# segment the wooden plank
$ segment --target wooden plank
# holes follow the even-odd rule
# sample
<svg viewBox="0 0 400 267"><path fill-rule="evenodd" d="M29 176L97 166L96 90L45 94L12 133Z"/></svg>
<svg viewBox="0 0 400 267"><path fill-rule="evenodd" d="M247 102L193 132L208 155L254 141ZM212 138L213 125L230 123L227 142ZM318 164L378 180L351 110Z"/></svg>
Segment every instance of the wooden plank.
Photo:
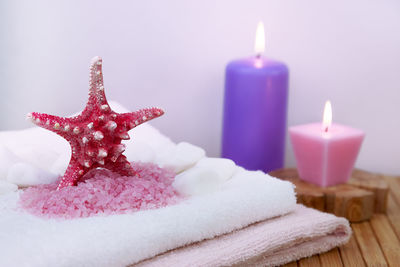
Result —
<svg viewBox="0 0 400 267"><path fill-rule="evenodd" d="M341 267L343 266L342 262L338 248L335 248L323 254L320 254L320 260L321 266L330 267Z"/></svg>
<svg viewBox="0 0 400 267"><path fill-rule="evenodd" d="M369 191L344 185L337 185L339 186L330 187L326 189L326 208L327 212L333 213L337 216L346 218L351 222L358 222L370 219L374 211L374 194Z"/></svg>
<svg viewBox="0 0 400 267"><path fill-rule="evenodd" d="M297 267L298 266L297 261L292 261L294 262L288 263L282 266L283 267Z"/></svg>
<svg viewBox="0 0 400 267"><path fill-rule="evenodd" d="M352 235L348 243L344 245L339 248L342 261L345 267L361 267L366 266L354 235Z"/></svg>
<svg viewBox="0 0 400 267"><path fill-rule="evenodd" d="M319 267L321 266L320 262L319 257L320 256L316 255L311 257L301 259L298 263L299 263L299 267Z"/></svg>
<svg viewBox="0 0 400 267"><path fill-rule="evenodd" d="M381 249L378 242L375 237L369 222L364 222L360 223L352 224L352 228L364 260L368 266L388 266L386 262L385 258Z"/></svg>
<svg viewBox="0 0 400 267"><path fill-rule="evenodd" d="M375 196L375 213L386 213L387 207L387 203L389 192L389 188L388 184L385 180L383 175L369 172L358 169L356 169L352 172L352 176L347 183L373 192Z"/></svg>
<svg viewBox="0 0 400 267"><path fill-rule="evenodd" d="M394 198L398 206L399 204L400 206L400 179L395 178L397 177L389 176L385 176L385 178L388 183L390 188L390 192L391 194Z"/></svg>
<svg viewBox="0 0 400 267"><path fill-rule="evenodd" d="M382 250L386 258L387 263L391 266L398 266L400 263L400 242L390 224L387 217L382 214L375 214L371 219L370 223Z"/></svg>
<svg viewBox="0 0 400 267"><path fill-rule="evenodd" d="M389 195L388 202L387 212L387 216L391 224L393 229L397 235L397 236L400 240L400 207L395 201L392 195Z"/></svg>
<svg viewBox="0 0 400 267"><path fill-rule="evenodd" d="M386 180L390 187L390 193L388 199L388 201L387 216L393 228L396 233L398 238L400 239L400 196L399 198L400 192L400 177L386 176L385 175L385 180Z"/></svg>

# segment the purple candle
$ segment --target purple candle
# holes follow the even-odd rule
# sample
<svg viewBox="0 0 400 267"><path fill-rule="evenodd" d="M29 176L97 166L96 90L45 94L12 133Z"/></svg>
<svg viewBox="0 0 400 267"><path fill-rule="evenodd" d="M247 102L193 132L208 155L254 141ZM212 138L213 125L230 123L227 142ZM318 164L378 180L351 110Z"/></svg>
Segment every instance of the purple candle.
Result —
<svg viewBox="0 0 400 267"><path fill-rule="evenodd" d="M265 48L264 29L261 21L258 26L256 35L255 56L230 62L226 68L222 149L222 157L231 159L237 164L249 170L261 170L265 172L284 167L284 158L286 125L288 90L288 68L282 63L261 56Z"/></svg>

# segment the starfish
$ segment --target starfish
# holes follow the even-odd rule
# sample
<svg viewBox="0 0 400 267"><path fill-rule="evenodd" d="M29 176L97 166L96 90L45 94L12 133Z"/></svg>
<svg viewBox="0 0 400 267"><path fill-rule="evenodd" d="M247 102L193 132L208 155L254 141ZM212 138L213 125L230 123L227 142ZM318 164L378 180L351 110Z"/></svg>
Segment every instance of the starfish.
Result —
<svg viewBox="0 0 400 267"><path fill-rule="evenodd" d="M36 125L56 133L68 141L72 150L70 162L58 185L57 190L70 186L76 185L79 180L89 171L96 168L105 168L124 176L134 176L135 172L124 154L125 146L121 141L130 139L128 131L145 122L160 116L164 114L163 110L156 108L141 109L135 112L125 113L116 113L110 107L105 97L102 70L102 59L99 57L94 57L90 67L90 78L89 97L85 109L78 115L74 117L62 117L34 112L28 114L27 116Z"/></svg>

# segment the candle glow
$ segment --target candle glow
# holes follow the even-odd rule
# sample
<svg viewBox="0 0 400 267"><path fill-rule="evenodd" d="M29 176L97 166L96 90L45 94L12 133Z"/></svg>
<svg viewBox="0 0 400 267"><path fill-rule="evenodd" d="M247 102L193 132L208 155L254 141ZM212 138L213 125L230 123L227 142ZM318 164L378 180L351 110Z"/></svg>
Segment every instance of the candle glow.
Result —
<svg viewBox="0 0 400 267"><path fill-rule="evenodd" d="M324 132L328 132L329 128L331 127L332 121L332 110L331 103L328 99L328 101L326 101L324 109L323 116L322 128Z"/></svg>
<svg viewBox="0 0 400 267"><path fill-rule="evenodd" d="M262 23L261 20L258 24L256 32L255 45L254 47L257 57L259 57L264 53L265 49L265 34L263 21Z"/></svg>

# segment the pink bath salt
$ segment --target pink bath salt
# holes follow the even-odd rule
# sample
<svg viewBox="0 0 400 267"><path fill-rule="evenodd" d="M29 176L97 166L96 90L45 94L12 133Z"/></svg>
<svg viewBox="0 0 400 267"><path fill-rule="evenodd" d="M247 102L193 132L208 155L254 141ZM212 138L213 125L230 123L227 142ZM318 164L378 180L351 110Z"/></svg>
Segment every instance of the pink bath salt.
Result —
<svg viewBox="0 0 400 267"><path fill-rule="evenodd" d="M133 169L137 172L138 176L123 176L104 169L97 169L90 172L84 176L82 181L75 186L69 186L56 191L59 181L50 184L40 185L27 188L21 195L19 202L21 208L35 215L51 218L67 218L87 217L99 214L122 214L142 210L155 209L169 205L175 204L182 199L172 187L175 175L174 171L169 169L161 168L154 164L147 163L136 162L132 164Z"/></svg>

